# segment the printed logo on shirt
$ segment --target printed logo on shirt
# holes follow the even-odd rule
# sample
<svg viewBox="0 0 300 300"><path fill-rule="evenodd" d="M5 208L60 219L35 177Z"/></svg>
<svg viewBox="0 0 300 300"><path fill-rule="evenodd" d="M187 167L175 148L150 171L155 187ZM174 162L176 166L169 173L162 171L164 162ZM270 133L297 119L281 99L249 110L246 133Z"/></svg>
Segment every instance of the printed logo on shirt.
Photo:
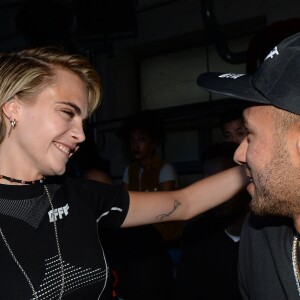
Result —
<svg viewBox="0 0 300 300"><path fill-rule="evenodd" d="M279 55L279 53L277 47L277 45L274 49L273 47L273 51L272 49L269 54L266 56L265 60L269 59L270 57L271 59L275 56L273 55Z"/></svg>
<svg viewBox="0 0 300 300"><path fill-rule="evenodd" d="M69 215L68 214L69 206L69 204L66 204L65 206L57 208L53 210L50 210L48 213L49 218L49 222L52 222L57 221L58 218L61 219L65 216Z"/></svg>

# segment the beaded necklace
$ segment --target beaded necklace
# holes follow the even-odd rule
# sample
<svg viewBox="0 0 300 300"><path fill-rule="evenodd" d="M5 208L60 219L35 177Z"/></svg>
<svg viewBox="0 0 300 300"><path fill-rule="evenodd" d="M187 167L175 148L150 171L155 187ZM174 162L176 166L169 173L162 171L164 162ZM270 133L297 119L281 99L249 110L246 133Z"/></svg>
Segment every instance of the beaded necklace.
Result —
<svg viewBox="0 0 300 300"><path fill-rule="evenodd" d="M45 179L45 177L43 177L40 179L32 181L27 181L13 178L8 176L2 175L0 173L0 179L4 179L8 181L22 184L26 184L31 185L37 183L43 183Z"/></svg>

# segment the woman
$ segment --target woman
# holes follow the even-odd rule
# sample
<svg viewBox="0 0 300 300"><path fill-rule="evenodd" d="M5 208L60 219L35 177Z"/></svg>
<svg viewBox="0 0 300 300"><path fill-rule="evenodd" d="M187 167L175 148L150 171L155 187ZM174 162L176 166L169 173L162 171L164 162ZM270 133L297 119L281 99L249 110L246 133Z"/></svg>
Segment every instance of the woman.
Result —
<svg viewBox="0 0 300 300"><path fill-rule="evenodd" d="M182 190L152 193L128 192L94 181L66 178L62 184L55 184L46 181L50 176L63 174L68 160L85 139L82 124L99 104L100 91L98 74L84 58L66 54L54 49L32 49L8 54L4 53L0 55L0 103L1 107L0 150L0 253L1 276L0 285L0 299L101 299L108 276L108 269L104 253L98 239L96 221L103 227L113 228L134 226L156 222L188 219L228 199L242 188L247 181L239 167L224 172L196 183Z"/></svg>

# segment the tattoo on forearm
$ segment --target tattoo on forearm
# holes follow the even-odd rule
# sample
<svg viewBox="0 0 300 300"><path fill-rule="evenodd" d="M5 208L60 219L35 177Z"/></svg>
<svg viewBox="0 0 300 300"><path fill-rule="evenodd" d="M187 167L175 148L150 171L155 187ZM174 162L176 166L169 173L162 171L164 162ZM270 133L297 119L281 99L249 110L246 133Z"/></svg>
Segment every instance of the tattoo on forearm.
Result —
<svg viewBox="0 0 300 300"><path fill-rule="evenodd" d="M174 203L173 207L171 211L167 213L158 215L156 218L157 219L159 219L159 221L163 221L164 219L168 217L176 211L174 210L178 210L176 209L182 204L177 200L175 200Z"/></svg>

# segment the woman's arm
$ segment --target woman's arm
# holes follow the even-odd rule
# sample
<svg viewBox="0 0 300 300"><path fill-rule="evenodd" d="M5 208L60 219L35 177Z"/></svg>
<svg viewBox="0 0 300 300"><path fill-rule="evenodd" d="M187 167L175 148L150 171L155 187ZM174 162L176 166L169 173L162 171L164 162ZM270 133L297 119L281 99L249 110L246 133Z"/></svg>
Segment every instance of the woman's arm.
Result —
<svg viewBox="0 0 300 300"><path fill-rule="evenodd" d="M129 192L130 200L130 204L128 213L122 227L127 227L153 223L178 220L187 220L220 204L228 200L245 187L250 179L246 177L243 166L237 166L201 180L183 189L172 191L154 192L150 193L144 192Z"/></svg>

